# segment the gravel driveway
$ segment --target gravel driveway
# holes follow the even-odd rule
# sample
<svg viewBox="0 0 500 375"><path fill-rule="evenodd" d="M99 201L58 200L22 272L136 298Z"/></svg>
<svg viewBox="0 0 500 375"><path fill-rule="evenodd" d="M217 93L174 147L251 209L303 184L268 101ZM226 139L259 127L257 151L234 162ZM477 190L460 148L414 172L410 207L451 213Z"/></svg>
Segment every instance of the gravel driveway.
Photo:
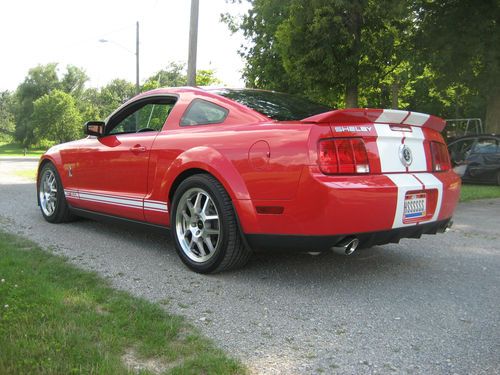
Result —
<svg viewBox="0 0 500 375"><path fill-rule="evenodd" d="M169 235L146 230L85 220L59 225L48 224L43 219L36 204L34 183L12 175L13 170L36 167L36 160L1 158L0 163L0 227L28 237L83 268L96 271L110 279L115 286L141 297L164 304L169 311L183 315L230 354L240 358L254 373L263 374L500 374L500 200L485 200L462 204L458 208L453 229L445 235L426 236L420 240L404 240L398 245L388 245L358 252L347 258L328 253L314 256L306 254L257 254L243 270L211 276L202 276L189 271L177 257Z"/></svg>

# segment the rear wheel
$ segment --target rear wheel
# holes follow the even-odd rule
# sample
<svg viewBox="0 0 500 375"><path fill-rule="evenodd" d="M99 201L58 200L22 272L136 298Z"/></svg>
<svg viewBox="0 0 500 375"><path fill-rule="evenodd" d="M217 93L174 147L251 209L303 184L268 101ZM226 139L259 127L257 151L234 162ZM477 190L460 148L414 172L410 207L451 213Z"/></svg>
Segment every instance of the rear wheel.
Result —
<svg viewBox="0 0 500 375"><path fill-rule="evenodd" d="M177 252L184 263L191 269L199 273L213 273L231 269L244 265L251 256L251 251L243 243L230 197L220 183L210 175L200 174L189 177L180 184L175 193L172 206L171 223Z"/></svg>
<svg viewBox="0 0 500 375"><path fill-rule="evenodd" d="M69 210L69 208L65 198L64 191L59 175L53 164L49 162L44 165L40 173L40 177L38 183L38 199L43 217L48 221L52 223L58 223L70 221L74 217Z"/></svg>

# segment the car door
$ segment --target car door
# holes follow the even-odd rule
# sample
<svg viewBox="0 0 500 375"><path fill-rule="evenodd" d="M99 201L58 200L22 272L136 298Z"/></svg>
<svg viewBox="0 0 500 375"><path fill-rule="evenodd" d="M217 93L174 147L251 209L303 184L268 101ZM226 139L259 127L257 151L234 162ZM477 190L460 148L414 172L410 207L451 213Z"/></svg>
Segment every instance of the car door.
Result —
<svg viewBox="0 0 500 375"><path fill-rule="evenodd" d="M136 101L125 107L110 117L106 123L104 135L100 137L89 137L85 140L80 148L77 166L73 173L78 189L78 204L80 208L136 220L144 220L143 204L147 189L147 178L149 157L152 144L158 133L162 128L171 109L175 102L175 98L167 97L151 97Z"/></svg>

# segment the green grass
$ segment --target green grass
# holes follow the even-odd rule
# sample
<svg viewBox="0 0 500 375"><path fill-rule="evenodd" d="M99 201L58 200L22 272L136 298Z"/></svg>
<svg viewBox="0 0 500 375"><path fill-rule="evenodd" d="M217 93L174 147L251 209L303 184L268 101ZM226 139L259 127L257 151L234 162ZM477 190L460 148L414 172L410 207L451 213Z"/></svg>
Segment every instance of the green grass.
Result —
<svg viewBox="0 0 500 375"><path fill-rule="evenodd" d="M461 191L460 202L465 202L473 200L481 199L494 198L500 198L500 186L490 185L480 185L462 184Z"/></svg>
<svg viewBox="0 0 500 375"><path fill-rule="evenodd" d="M16 143L0 143L0 156L10 156L15 157L24 156L24 148L20 145ZM37 157L43 154L47 150L43 149L31 149L27 151L26 156Z"/></svg>
<svg viewBox="0 0 500 375"><path fill-rule="evenodd" d="M25 239L0 231L0 374L127 374L138 373L133 369L129 369L126 362L138 364L141 374L157 373L180 374L239 374L247 372L239 362L229 358L180 317L168 314L160 306L111 288L108 282L93 273L80 270L69 264L62 258L49 254Z"/></svg>

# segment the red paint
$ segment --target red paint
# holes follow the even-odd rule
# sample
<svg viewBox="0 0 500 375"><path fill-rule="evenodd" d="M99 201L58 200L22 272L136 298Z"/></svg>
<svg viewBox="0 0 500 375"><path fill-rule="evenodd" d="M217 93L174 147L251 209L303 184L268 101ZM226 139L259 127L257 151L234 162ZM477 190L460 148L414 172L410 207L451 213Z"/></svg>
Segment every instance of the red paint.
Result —
<svg viewBox="0 0 500 375"><path fill-rule="evenodd" d="M142 94L122 106L124 108L137 99L158 95L176 95L177 101L161 131L106 136L98 139L91 137L52 148L42 158L56 164L65 188L98 194L108 198L121 197L132 202L153 201L166 202L170 210L172 189L180 176L194 170L210 173L220 181L230 196L244 233L311 235L333 235L388 230L392 228L397 204L398 188L382 171L377 146L377 134L372 123L382 114L382 110L355 109L329 112L300 121L278 122L235 102L204 90L191 88L157 89ZM442 143L442 138L436 130L441 127L442 120L431 116L422 126L425 138L423 145L427 162L427 173L433 174L442 184L442 200L438 220L452 217L459 195L460 179L451 171L432 173L430 141ZM72 206L104 213L169 226L171 213L80 199L75 195L67 198ZM350 151L339 158L354 157L349 168L337 168L344 175L325 175L319 168L318 145L321 139L345 138ZM178 124L184 112L194 98L203 98L225 108L230 112L222 124L183 126ZM352 174L354 166L368 162L370 173ZM431 191L429 205L433 212L438 209L436 192ZM347 126L355 125L363 128L335 129L343 124ZM403 132L409 127L402 122ZM419 173L412 172L417 178Z"/></svg>

